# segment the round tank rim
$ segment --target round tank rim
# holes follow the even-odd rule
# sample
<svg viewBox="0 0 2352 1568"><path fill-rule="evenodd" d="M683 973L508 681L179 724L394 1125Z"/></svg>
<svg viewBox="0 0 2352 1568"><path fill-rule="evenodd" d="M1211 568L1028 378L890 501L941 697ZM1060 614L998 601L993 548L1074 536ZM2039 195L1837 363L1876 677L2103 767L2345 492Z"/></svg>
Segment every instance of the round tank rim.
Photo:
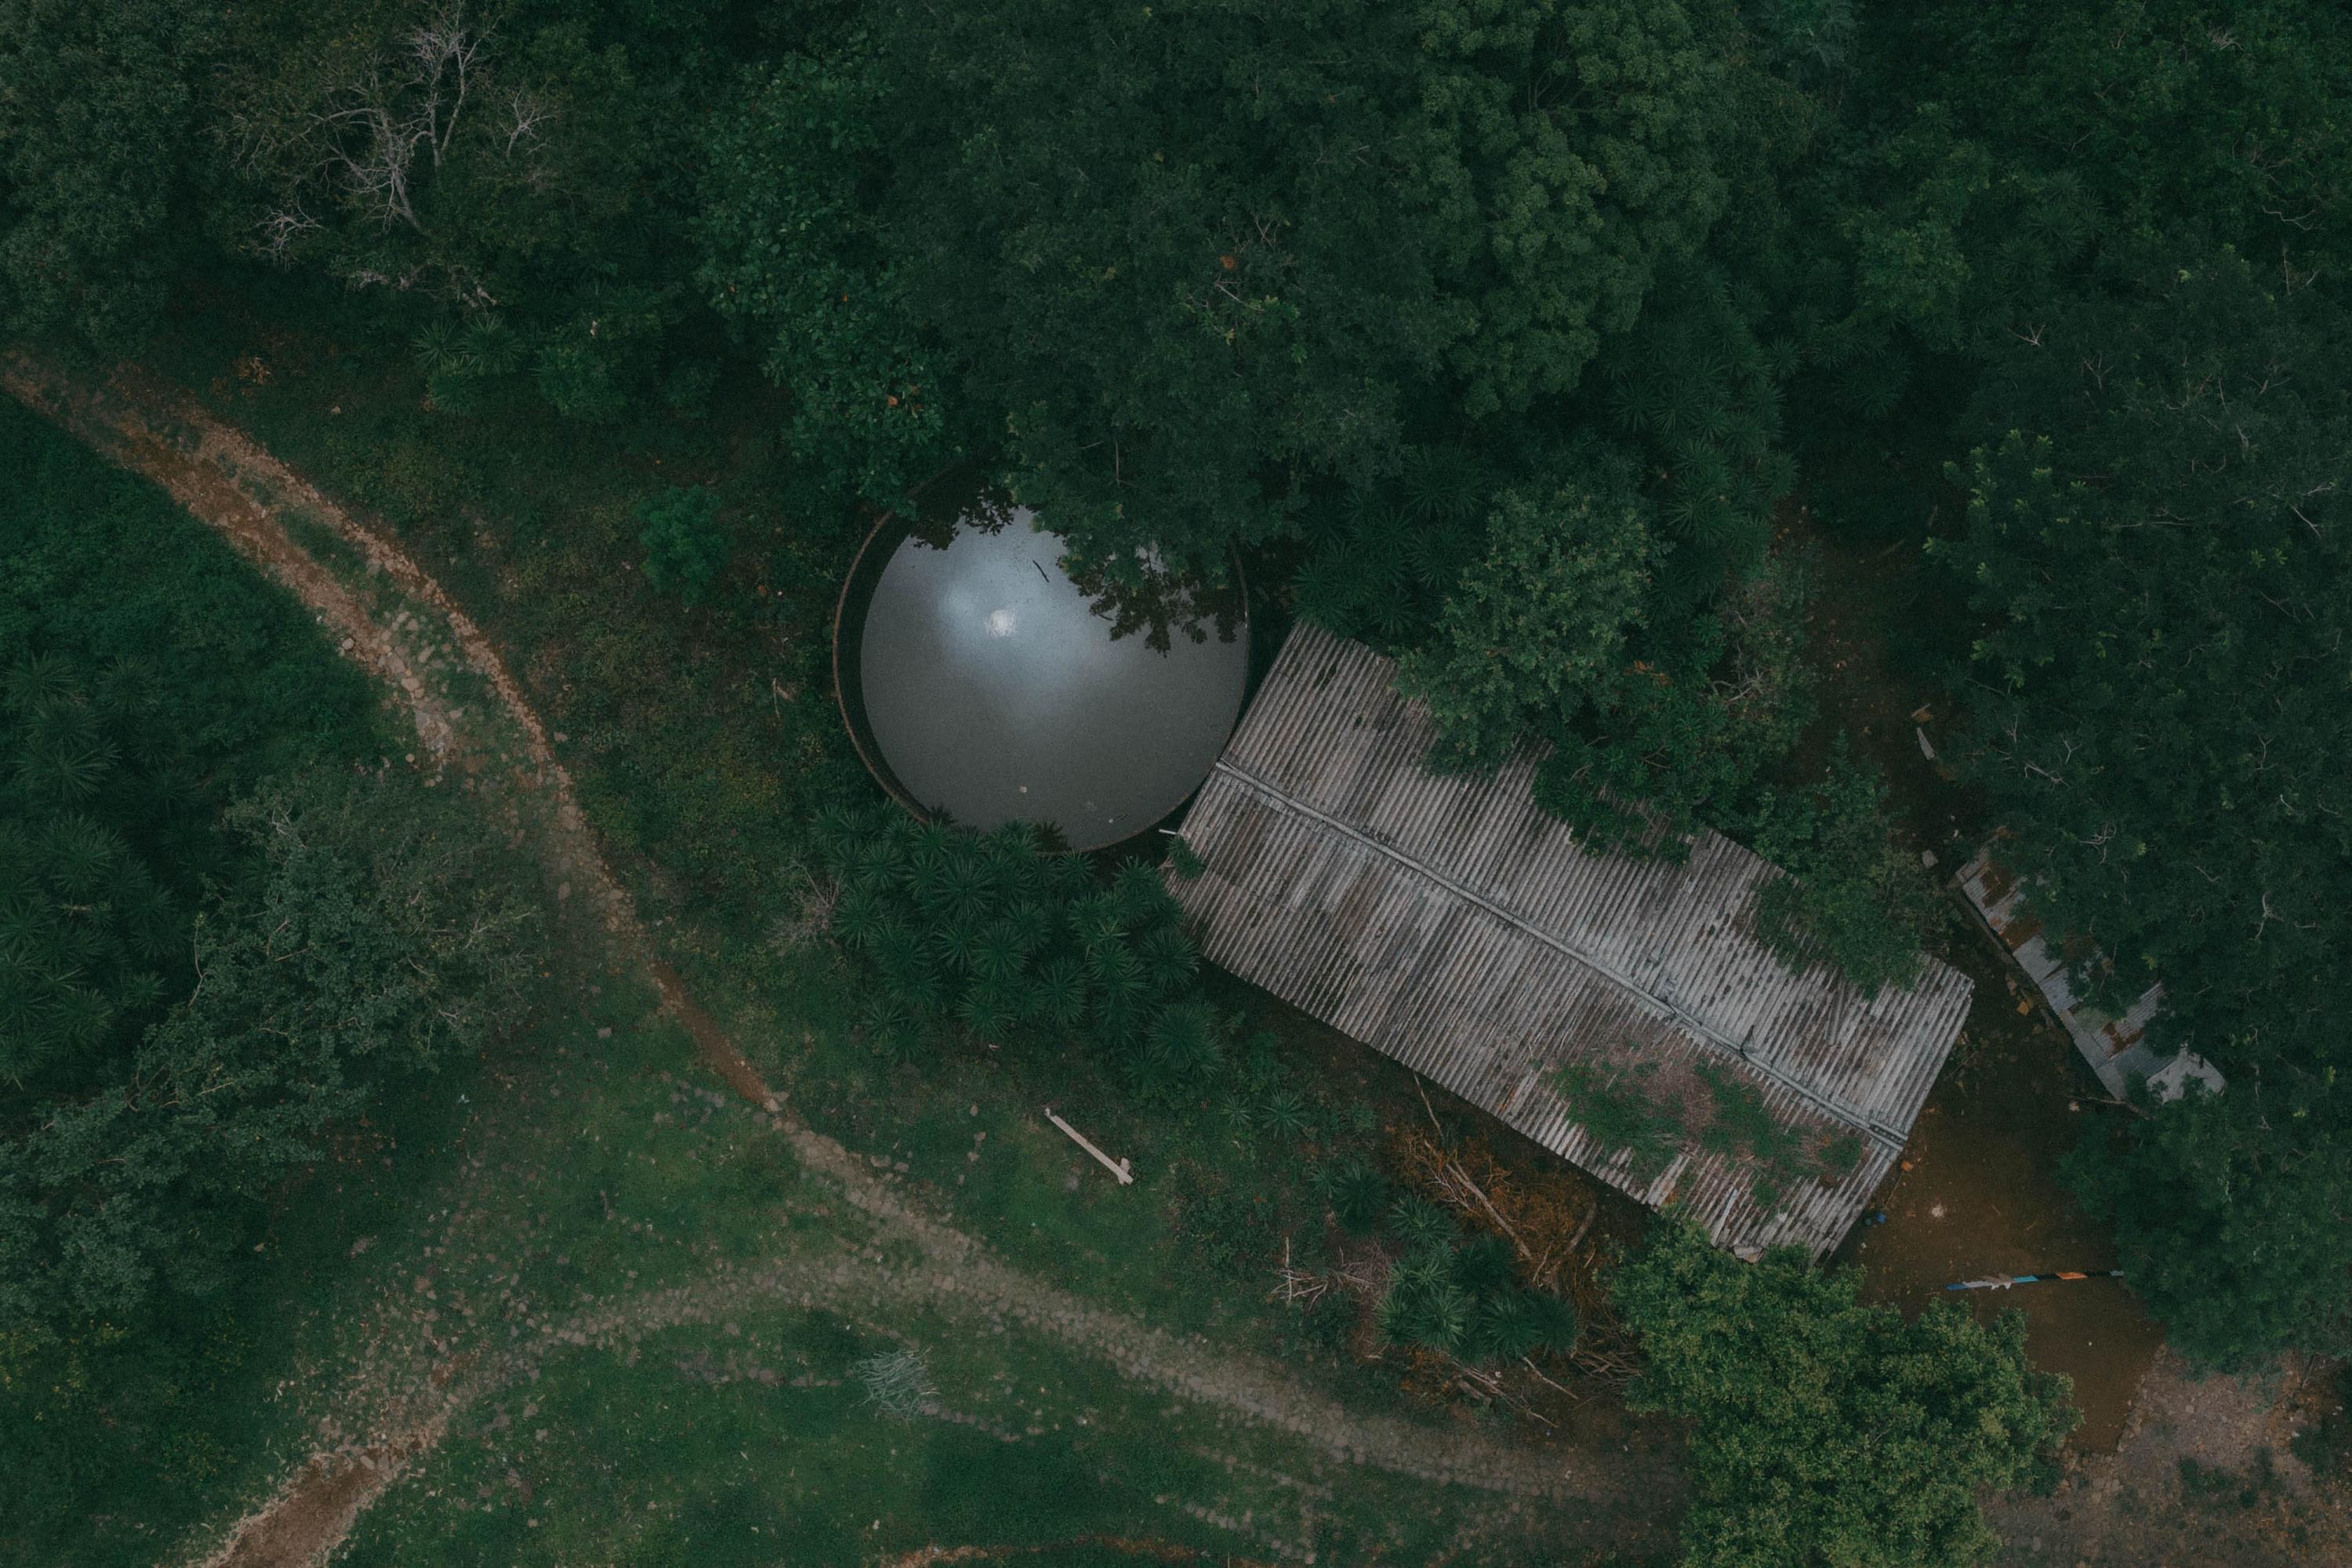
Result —
<svg viewBox="0 0 2352 1568"><path fill-rule="evenodd" d="M919 804L893 773L867 733L861 693L853 697L851 688L856 679L853 658L845 654L852 616L856 612L862 632L862 605L853 609L853 596L864 577L877 540L895 529L902 533L910 527L896 510L880 514L862 542L838 592L833 622L831 660L837 712L860 763L890 799L919 822L930 826L936 819L932 812ZM1242 611L1236 631L1246 639L1250 624L1248 585L1239 549L1229 552ZM1115 847L1150 831L1160 818L1129 833L1086 848L1055 849L1055 854L1083 854ZM1249 695L1245 685L1243 699L1226 732L1227 741L1238 726ZM898 539L894 537L889 552L877 560L877 570L896 550ZM1184 796L1189 802L1198 786Z"/></svg>

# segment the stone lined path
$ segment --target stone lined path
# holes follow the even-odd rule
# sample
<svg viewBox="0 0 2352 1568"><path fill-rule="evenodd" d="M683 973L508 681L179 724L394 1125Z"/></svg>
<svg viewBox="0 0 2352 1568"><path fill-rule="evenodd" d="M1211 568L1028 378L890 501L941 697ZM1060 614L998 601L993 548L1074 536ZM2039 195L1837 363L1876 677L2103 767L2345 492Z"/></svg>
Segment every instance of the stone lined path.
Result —
<svg viewBox="0 0 2352 1568"><path fill-rule="evenodd" d="M623 959L650 976L709 1066L736 1094L767 1115L805 1166L825 1176L893 1237L914 1244L924 1264L897 1272L858 1258L786 1260L597 1308L485 1364L440 1355L398 1402L396 1425L313 1456L203 1560L204 1568L294 1568L326 1557L380 1492L432 1448L457 1410L558 1344L611 1343L615 1336L786 1299L812 1304L906 1301L1011 1319L1105 1358L1127 1375L1286 1431L1330 1458L1420 1479L1532 1499L1616 1499L1629 1484L1618 1456L1582 1456L1572 1470L1556 1456L1382 1416L1360 1416L1302 1385L1277 1363L1177 1336L1097 1306L1000 1262L975 1240L916 1207L850 1151L792 1116L665 963L605 859L540 720L488 637L383 530L366 524L185 395L126 368L102 382L21 350L0 353L0 385L122 467L150 479L301 600L354 658L401 696L417 730L420 765L464 769L538 841L553 878L585 889ZM289 515L326 529L364 562L367 583L353 585L301 546L284 524ZM450 657L496 700L493 711L452 701L433 664Z"/></svg>

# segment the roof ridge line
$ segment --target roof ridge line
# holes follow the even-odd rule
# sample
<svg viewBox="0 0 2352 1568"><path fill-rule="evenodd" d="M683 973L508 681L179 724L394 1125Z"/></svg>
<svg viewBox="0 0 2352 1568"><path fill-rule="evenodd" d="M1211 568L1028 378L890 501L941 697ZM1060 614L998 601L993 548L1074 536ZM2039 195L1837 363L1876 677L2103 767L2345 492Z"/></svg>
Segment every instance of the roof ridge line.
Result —
<svg viewBox="0 0 2352 1568"><path fill-rule="evenodd" d="M1761 1062L1696 1015L1622 974L1604 962L1571 945L1434 868L1286 792L1254 772L1220 756L1212 771L1226 773L1255 793L1314 819L1524 932L1615 985L1641 998L1686 1027L1692 1035L1721 1055L1728 1056L1762 1078L1783 1088L1841 1125L1874 1140L1898 1155L1906 1141L1873 1121L1854 1113L1776 1068Z"/></svg>

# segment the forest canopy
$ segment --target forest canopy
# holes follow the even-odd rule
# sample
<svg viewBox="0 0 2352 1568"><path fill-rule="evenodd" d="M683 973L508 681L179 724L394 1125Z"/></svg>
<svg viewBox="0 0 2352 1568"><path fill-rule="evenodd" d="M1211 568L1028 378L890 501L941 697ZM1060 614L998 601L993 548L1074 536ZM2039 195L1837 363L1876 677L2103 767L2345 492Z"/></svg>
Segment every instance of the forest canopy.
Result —
<svg viewBox="0 0 2352 1568"><path fill-rule="evenodd" d="M1391 652L1445 732L1440 767L1538 758L1538 797L1598 847L1670 853L1700 826L1739 836L1800 873L1767 932L1787 959L1895 985L1935 921L1908 821L1862 763L1833 763L1804 539L1830 537L1919 564L1906 672L1959 710L1946 747L1974 845L1997 828L2039 914L2113 961L2078 980L2105 995L2165 983L2153 1045L2194 1047L2228 1075L2224 1096L2103 1116L2073 1166L2078 1189L2116 1223L2128 1273L2189 1349L2215 1363L2347 1345L2345 975L2352 971L2352 699L2344 508L2352 251L2352 16L2297 0L1301 0L1297 5L545 0L266 0L248 5L0 0L0 322L113 356L226 296L310 312L444 420L552 415L657 448L717 427L779 441L781 504L795 521L893 504L952 463L977 466L1047 514L1097 578L1131 593L1171 568L1221 574L1238 552L1268 605ZM106 875L120 894L84 931L87 983L7 994L56 1031L9 1047L12 1079L56 1082L85 1039L135 1052L198 904L155 842L179 817L56 806L91 734L117 736L89 801L164 787L196 741L157 732L100 658L26 665L7 710L31 756L0 854L33 886ZM676 500L639 521L653 574L695 615L730 559L712 507ZM215 815L257 778L205 795Z"/></svg>

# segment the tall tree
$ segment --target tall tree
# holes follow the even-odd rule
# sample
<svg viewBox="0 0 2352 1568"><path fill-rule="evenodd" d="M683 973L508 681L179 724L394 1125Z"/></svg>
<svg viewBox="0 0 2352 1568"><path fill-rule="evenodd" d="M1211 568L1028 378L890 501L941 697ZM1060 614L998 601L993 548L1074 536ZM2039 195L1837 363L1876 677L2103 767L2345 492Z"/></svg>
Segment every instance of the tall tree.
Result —
<svg viewBox="0 0 2352 1568"><path fill-rule="evenodd" d="M1870 997L1888 983L1907 987L1918 973L1922 947L1935 931L1948 905L1904 842L1887 810L1885 778L1873 763L1853 758L1845 734L1837 735L1822 778L1799 791L1771 792L1760 811L1753 848L1793 876L1766 882L1756 892L1755 913L1759 935L1777 956L1792 968L1825 963Z"/></svg>
<svg viewBox="0 0 2352 1568"><path fill-rule="evenodd" d="M933 346L911 316L879 231L879 205L890 172L882 153L889 89L869 42L856 37L830 38L822 50L797 51L746 77L736 101L711 124L695 232L700 258L696 278L712 307L750 342L767 377L793 398L792 446L794 467L833 490L892 506L939 466L948 445Z"/></svg>
<svg viewBox="0 0 2352 1568"><path fill-rule="evenodd" d="M1399 667L1399 689L1425 701L1438 728L1440 755L1455 765L1491 766L1507 759L1526 738L1571 722L1592 692L1623 662L1627 629L1639 616L1653 550L1644 505L1622 465L1600 465L1586 487L1543 495L1515 487L1503 491L1486 525L1486 554L1469 567L1447 599L1430 643L1407 654Z"/></svg>
<svg viewBox="0 0 2352 1568"><path fill-rule="evenodd" d="M498 873L506 857L462 804L430 795L414 780L313 776L293 786L268 785L230 815L262 871L247 889L206 910L195 929L194 989L148 1030L122 1071L93 1092L44 1100L19 1136L0 1144L0 1328L135 1316L160 1287L194 1292L216 1284L252 1202L289 1169L315 1158L323 1131L362 1108L385 1080L489 1043L520 1017L526 980L538 961L535 910Z"/></svg>
<svg viewBox="0 0 2352 1568"><path fill-rule="evenodd" d="M2066 1379L2033 1371L2023 1352L2023 1317L2007 1312L1988 1328L1954 1304L1934 1303L1916 1319L1856 1300L1859 1270L1815 1271L1799 1248L1780 1248L1748 1265L1713 1247L1696 1224L1668 1215L1613 1279L1612 1298L1646 1358L1631 1403L1689 1420L1693 1500L1682 1526L1690 1568L1958 1568L1980 1561L1995 1543L1977 1506L1981 1489L2016 1487L2033 1476L2074 1422Z"/></svg>
<svg viewBox="0 0 2352 1568"><path fill-rule="evenodd" d="M1976 653L1969 769L2017 840L2008 854L2051 910L2114 960L2118 993L2166 981L2165 1035L2229 1063L2298 1055L2335 1034L2345 995L2344 889L2352 886L2352 716L2343 650L2352 637L2352 399L2341 376L2352 328L2313 289L2286 289L2228 250L2184 263L2145 264L2112 288L2057 306L1990 370L1976 418L1988 438L1962 479L1972 491L1965 535L1935 547L1987 619Z"/></svg>
<svg viewBox="0 0 2352 1568"><path fill-rule="evenodd" d="M2112 1224L2131 1285L2165 1325L2168 1342L2197 1364L2233 1369L2260 1366L2284 1351L2340 1357L2352 1352L2352 1103L2340 1052L2324 1064L2277 1064L2241 1072L2220 1096L2200 1092L2098 1129L2072 1156L2066 1173L2091 1212Z"/></svg>
<svg viewBox="0 0 2352 1568"><path fill-rule="evenodd" d="M195 89L218 37L218 8L204 0L128 0L95 5L76 0L0 0L0 323L16 331L74 331L108 353L129 353L155 322L173 268L188 258L195 213L190 174L197 144Z"/></svg>
<svg viewBox="0 0 2352 1568"><path fill-rule="evenodd" d="M2182 263L2151 264L2052 310L1989 369L1977 416L1990 440L1972 460L1967 533L1939 547L1984 613L1967 769L2011 835L2003 849L2053 925L2095 940L2112 965L2084 979L2120 996L2160 977L2167 998L2149 1036L2161 1049L2187 1045L2217 1062L2231 1080L2219 1104L2182 1100L2087 1144L2074 1168L2078 1187L2116 1219L2127 1268L2185 1349L2207 1362L2244 1363L2297 1344L2341 1343L2352 1307L2352 1258L2342 1246L2348 1198L2335 1075L2347 1066L2341 1019L2352 1005L2352 925L2343 915L2352 876L2352 559L2347 545L2352 407L2341 374L2352 326L2317 289L2270 279L2226 249Z"/></svg>
<svg viewBox="0 0 2352 1568"><path fill-rule="evenodd" d="M2352 254L2352 132L2339 109L2352 85L2352 22L2341 8L2283 0L2094 0L2057 6L2029 0L1928 0L1923 4L1864 7L1833 79L1817 153L1792 186L1792 243L1759 251L1750 277L1771 292L1803 354L1795 423L1822 460L1815 492L1843 514L1892 509L1912 529L1923 512L1917 448L1965 402L1977 361L2033 327L2109 254L2160 232L2179 246L2228 245L2283 277L2339 277ZM1772 6L1784 19L1804 5Z"/></svg>
<svg viewBox="0 0 2352 1568"><path fill-rule="evenodd" d="M244 9L210 113L229 177L213 223L232 252L285 266L314 268L379 303L376 309L415 337L438 405L459 411L525 388L577 418L614 419L651 395L690 399L709 377L665 355L686 301L680 211L690 193L684 169L701 82L716 74L699 33L709 22L706 5L646 7L583 0L267 0Z"/></svg>
<svg viewBox="0 0 2352 1568"><path fill-rule="evenodd" d="M1053 518L1091 567L1137 575L1136 547L1152 543L1163 563L1220 571L1227 546L1276 537L1316 486L1366 487L1396 471L1401 439L1512 418L1575 387L1604 332L1631 325L1663 258L1696 246L1722 202L1715 91L1737 25L1724 0L1502 0L1395 5L1329 0L1271 8L1204 0L1111 10L1074 1L950 7L884 0L868 13L867 36L879 77L880 237L898 311L935 341L959 427L1009 451L1021 497ZM790 165L802 129L779 126L775 162Z"/></svg>
<svg viewBox="0 0 2352 1568"><path fill-rule="evenodd" d="M156 1013L183 968L187 914L167 883L187 883L185 857L152 852L187 845L194 799L191 778L156 724L137 722L142 700L136 679L105 679L95 693L63 658L53 657L24 659L0 683L0 735L9 742L6 772L0 774L0 1080L15 1089L105 1080ZM135 823L144 845L134 845L122 829Z"/></svg>

